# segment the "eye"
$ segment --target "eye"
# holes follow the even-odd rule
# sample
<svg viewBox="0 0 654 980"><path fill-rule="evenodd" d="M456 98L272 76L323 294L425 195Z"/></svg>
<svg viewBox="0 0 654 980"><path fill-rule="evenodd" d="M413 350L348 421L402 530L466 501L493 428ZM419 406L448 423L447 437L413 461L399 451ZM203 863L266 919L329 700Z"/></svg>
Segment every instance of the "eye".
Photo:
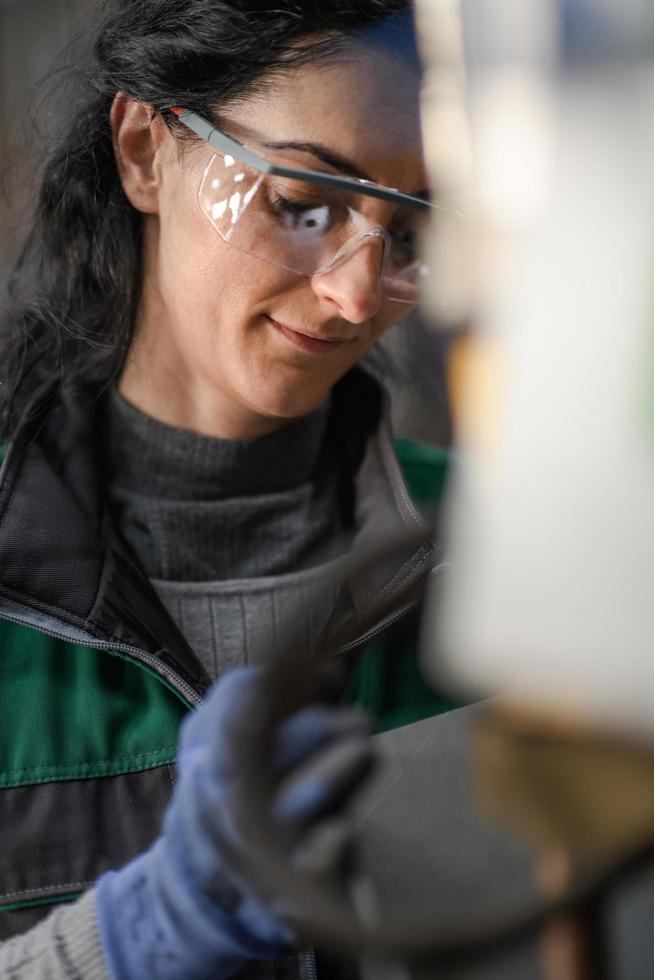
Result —
<svg viewBox="0 0 654 980"><path fill-rule="evenodd" d="M399 212L388 231L392 240L392 253L393 261L399 266L407 266L419 260L420 247L426 228L426 218L422 214L406 211Z"/></svg>
<svg viewBox="0 0 654 980"><path fill-rule="evenodd" d="M276 218L286 229L314 234L323 234L332 227L335 219L331 206L325 202L309 200L305 198L295 199L282 195L277 192L270 192L269 197L269 203Z"/></svg>
<svg viewBox="0 0 654 980"><path fill-rule="evenodd" d="M410 264L417 260L418 256L418 239L414 230L410 229L401 229L391 232L391 236L393 245L393 256L395 261L404 265Z"/></svg>

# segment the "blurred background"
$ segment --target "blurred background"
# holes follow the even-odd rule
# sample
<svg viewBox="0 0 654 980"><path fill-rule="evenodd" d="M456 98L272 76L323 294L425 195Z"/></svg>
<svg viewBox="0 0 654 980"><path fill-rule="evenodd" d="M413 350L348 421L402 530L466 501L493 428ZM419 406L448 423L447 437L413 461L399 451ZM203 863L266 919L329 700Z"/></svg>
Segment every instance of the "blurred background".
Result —
<svg viewBox="0 0 654 980"><path fill-rule="evenodd" d="M4 282L21 238L21 224L29 198L26 177L42 150L38 143L32 121L42 98L44 80L55 60L65 49L80 23L92 6L92 0L0 0L0 173L3 179L0 201L0 279Z"/></svg>

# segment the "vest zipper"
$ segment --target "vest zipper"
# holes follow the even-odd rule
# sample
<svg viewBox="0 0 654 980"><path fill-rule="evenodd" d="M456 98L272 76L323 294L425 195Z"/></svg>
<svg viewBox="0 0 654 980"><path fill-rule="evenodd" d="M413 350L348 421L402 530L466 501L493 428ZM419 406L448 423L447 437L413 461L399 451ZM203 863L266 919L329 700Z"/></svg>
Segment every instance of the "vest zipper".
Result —
<svg viewBox="0 0 654 980"><path fill-rule="evenodd" d="M297 956L299 971L298 969L299 980L319 980L314 949L308 948L298 952Z"/></svg>
<svg viewBox="0 0 654 980"><path fill-rule="evenodd" d="M59 631L35 624L4 612L0 612L0 618L18 625L25 625L53 638L68 642L82 642L87 646L95 649L113 651L126 654L134 660L143 664L161 677L192 707L197 707L203 700L194 688L152 654L128 644L105 642L91 637L69 636L63 631ZM420 596L353 640L335 649L331 655L336 656L350 652L364 645L406 616L419 605L422 597ZM428 576L440 576L449 566L449 561L442 561L431 570Z"/></svg>
<svg viewBox="0 0 654 980"><path fill-rule="evenodd" d="M91 637L77 637L73 639L70 635L24 620L17 616L0 612L0 618L18 625L27 626L47 636L67 642L79 642L91 648L127 654L134 660L147 666L165 680L190 706L195 707L201 703L201 696L185 681L153 655L127 644L104 642Z"/></svg>
<svg viewBox="0 0 654 980"><path fill-rule="evenodd" d="M339 647L333 651L332 655L339 655L350 652L365 644L406 616L418 606L422 600L422 596L419 596L398 611L390 615L380 623L375 626L364 633L359 637ZM445 572L450 565L450 561L444 560L436 565L429 573L429 579L432 576L439 576Z"/></svg>

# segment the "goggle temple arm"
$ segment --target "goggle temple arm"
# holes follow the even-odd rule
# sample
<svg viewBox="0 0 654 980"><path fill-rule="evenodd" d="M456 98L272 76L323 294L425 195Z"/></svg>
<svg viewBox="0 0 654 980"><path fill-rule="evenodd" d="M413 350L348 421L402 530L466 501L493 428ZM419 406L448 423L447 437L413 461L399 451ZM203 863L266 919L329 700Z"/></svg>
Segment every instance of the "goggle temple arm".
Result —
<svg viewBox="0 0 654 980"><path fill-rule="evenodd" d="M398 206L403 205L424 213L437 209L436 205L417 197L365 180L298 168L285 167L273 164L219 130L198 114L176 107L170 110L185 126L220 152L231 154L237 159L264 173L339 189L383 200Z"/></svg>

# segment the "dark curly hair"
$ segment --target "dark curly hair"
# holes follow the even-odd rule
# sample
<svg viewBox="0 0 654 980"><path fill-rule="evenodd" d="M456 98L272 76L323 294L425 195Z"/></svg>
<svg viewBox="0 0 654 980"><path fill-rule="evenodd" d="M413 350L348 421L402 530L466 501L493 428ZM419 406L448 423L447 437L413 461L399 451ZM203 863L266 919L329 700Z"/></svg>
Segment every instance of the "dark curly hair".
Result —
<svg viewBox="0 0 654 980"><path fill-rule="evenodd" d="M82 83L82 98L45 164L34 212L20 257L8 283L6 305L0 316L0 377L2 397L1 438L9 437L33 393L54 380L64 385L93 384L100 390L118 376L129 346L141 285L142 216L128 203L121 186L114 155L109 118L111 104L118 90L151 105L175 131L176 124L169 109L180 104L209 118L224 104L264 88L281 72L315 60L336 57L362 35L417 61L410 0L160 0L119 0L97 29L89 63L73 69Z"/></svg>

